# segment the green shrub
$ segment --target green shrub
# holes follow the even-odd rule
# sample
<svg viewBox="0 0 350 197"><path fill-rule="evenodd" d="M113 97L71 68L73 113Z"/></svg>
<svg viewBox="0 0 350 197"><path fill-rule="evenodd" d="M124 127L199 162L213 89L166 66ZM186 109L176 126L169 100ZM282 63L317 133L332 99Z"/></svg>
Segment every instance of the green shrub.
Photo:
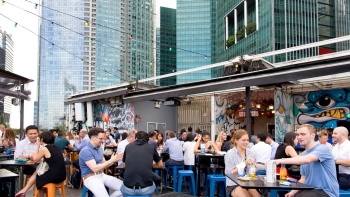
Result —
<svg viewBox="0 0 350 197"><path fill-rule="evenodd" d="M254 32L256 31L256 23L254 22L247 24L246 28L247 34L248 35L249 35Z"/></svg>
<svg viewBox="0 0 350 197"><path fill-rule="evenodd" d="M227 41L226 39L226 47L228 48L233 45L235 44L235 36L234 35L230 35L228 39Z"/></svg>
<svg viewBox="0 0 350 197"><path fill-rule="evenodd" d="M237 32L236 37L237 35L237 41L239 41L244 38L245 38L245 29L243 28L244 29L239 29Z"/></svg>

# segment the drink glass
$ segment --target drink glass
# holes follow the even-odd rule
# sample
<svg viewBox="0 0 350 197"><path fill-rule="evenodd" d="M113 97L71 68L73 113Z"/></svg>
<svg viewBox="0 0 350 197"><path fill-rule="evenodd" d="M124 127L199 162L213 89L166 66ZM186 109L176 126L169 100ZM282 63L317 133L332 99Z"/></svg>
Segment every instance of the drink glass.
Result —
<svg viewBox="0 0 350 197"><path fill-rule="evenodd" d="M249 174L250 178L256 178L256 167L253 165L252 164L249 168Z"/></svg>
<svg viewBox="0 0 350 197"><path fill-rule="evenodd" d="M238 173L238 177L244 177L245 176L244 172L244 168L246 167L239 166L237 167Z"/></svg>

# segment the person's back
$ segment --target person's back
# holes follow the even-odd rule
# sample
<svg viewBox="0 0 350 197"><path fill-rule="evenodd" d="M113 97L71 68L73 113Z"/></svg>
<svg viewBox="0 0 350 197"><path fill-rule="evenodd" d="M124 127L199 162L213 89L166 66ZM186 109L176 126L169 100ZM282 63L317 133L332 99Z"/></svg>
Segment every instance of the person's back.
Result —
<svg viewBox="0 0 350 197"><path fill-rule="evenodd" d="M256 159L256 162L265 163L270 160L271 154L271 146L267 144L266 143L261 141L254 145L251 149L252 150L254 154L254 158Z"/></svg>
<svg viewBox="0 0 350 197"><path fill-rule="evenodd" d="M183 165L184 163L184 159L183 155L181 142L177 139L174 131L169 131L170 140L169 138L166 142L166 148L162 150L164 151L162 152L168 152L170 157L170 159L164 163L167 165Z"/></svg>
<svg viewBox="0 0 350 197"><path fill-rule="evenodd" d="M66 139L61 136L59 136L55 138L55 143L54 141L55 146L57 146L61 151L62 153L65 148L66 147L71 144L70 143L67 139Z"/></svg>
<svg viewBox="0 0 350 197"><path fill-rule="evenodd" d="M317 157L319 161L301 165L301 175L306 176L305 184L313 186L317 189L321 189L325 191L328 195L332 197L339 196L338 191L339 193L339 187L337 181L336 170L334 161L331 153L326 146L318 144L309 150L305 150L302 154L302 156L306 155L311 153Z"/></svg>

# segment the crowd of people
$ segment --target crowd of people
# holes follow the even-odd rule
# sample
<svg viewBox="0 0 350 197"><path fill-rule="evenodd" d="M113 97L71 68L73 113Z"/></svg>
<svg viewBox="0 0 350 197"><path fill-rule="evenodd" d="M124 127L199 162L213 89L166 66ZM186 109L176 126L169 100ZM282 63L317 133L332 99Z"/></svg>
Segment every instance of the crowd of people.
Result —
<svg viewBox="0 0 350 197"><path fill-rule="evenodd" d="M181 130L178 136L175 131L167 131L163 133L156 130L150 132L138 131L134 129L129 131L119 132L117 128L104 130L100 128L82 129L74 135L70 132L65 132L54 129L47 131L41 131L34 125L28 126L25 131L25 138L17 143L13 130L0 124L1 144L9 148L15 148L14 158L27 158L37 162L44 160L49 167L46 171L39 173L37 169L29 166L24 169L24 173L30 177L26 185L17 193L16 197L25 196L26 193L34 184L39 191L39 197L44 195L40 189L47 183L60 183L66 179L66 170L70 163L67 152L74 150L79 152L79 158L72 163L80 173L84 184L96 197L109 196L138 195L152 194L158 184L162 181L158 175L154 173L152 169L170 165L176 165L195 166L195 154L206 153L216 154L220 151L226 151L224 160L216 162L225 166L225 174L238 174L238 165L253 166L258 170L266 170L266 163L271 160L275 161L279 168L282 163L288 169L295 165L300 165L300 177L299 182L312 186L315 190L293 190L285 194L286 197L301 196L326 196L335 197L339 195L339 189L350 189L350 143L348 139L349 133L345 127L336 127L331 134L324 130L317 133L313 125L305 124L299 126L296 132L287 132L282 143L275 142L271 134L258 133L254 138L250 138L248 132L242 129L230 131L230 135L223 131L219 132L215 141L210 139L210 132L197 130L193 133L191 127ZM234 197L245 196L260 196L257 190L251 189L247 190L240 187L227 177L226 184L226 192ZM122 166L119 179L104 169L114 168ZM294 148L300 144L306 150L299 154ZM164 154L168 154L169 158L164 163L160 157ZM116 151L107 151L106 147L116 147ZM201 187L205 186L204 178L198 183ZM110 188L112 192L108 193L105 187ZM212 160L201 162L210 164ZM210 173L203 168L205 174ZM317 135L319 141L314 141ZM340 167L337 174L336 167Z"/></svg>

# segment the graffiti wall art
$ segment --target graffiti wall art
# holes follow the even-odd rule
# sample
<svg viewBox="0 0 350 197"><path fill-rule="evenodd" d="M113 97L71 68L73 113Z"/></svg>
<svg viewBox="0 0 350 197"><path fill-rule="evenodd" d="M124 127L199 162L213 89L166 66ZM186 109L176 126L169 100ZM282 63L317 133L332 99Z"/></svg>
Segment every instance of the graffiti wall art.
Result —
<svg viewBox="0 0 350 197"><path fill-rule="evenodd" d="M295 114L293 110L294 110L293 95L288 94L279 90L276 90L275 93L275 99L274 97L275 103L275 141L278 142L283 142L284 137L285 133L290 131L294 131Z"/></svg>
<svg viewBox="0 0 350 197"><path fill-rule="evenodd" d="M311 124L318 128L333 128L337 127L339 123L343 124L350 121L350 119L346 118L346 114L350 114L350 91L349 87L344 89L324 90L310 92L304 96L307 109L299 109L296 121L297 121L297 124ZM296 104L299 104L298 100L296 100L300 98L300 95L296 95L294 100Z"/></svg>
<svg viewBox="0 0 350 197"><path fill-rule="evenodd" d="M134 127L134 103L126 103L119 105L115 105L107 103L100 103L96 101L96 102L93 103L94 111L94 119L95 123L103 122L106 126L110 128L114 127L118 127L119 130L126 130L133 129Z"/></svg>

